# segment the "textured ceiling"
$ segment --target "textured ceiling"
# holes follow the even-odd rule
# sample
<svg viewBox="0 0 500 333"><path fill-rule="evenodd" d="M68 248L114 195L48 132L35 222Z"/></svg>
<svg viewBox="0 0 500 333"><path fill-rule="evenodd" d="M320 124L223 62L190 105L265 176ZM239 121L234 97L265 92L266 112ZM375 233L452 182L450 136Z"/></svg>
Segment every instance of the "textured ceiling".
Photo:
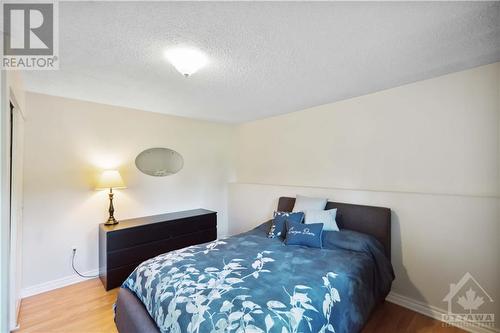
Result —
<svg viewBox="0 0 500 333"><path fill-rule="evenodd" d="M60 71L24 72L27 89L36 92L189 117L229 122L241 122L294 111L372 92L500 60L500 3L496 2L255 2L120 2L61 2L60 7ZM210 57L210 65L186 79L163 58L163 49L176 45L196 46Z"/></svg>

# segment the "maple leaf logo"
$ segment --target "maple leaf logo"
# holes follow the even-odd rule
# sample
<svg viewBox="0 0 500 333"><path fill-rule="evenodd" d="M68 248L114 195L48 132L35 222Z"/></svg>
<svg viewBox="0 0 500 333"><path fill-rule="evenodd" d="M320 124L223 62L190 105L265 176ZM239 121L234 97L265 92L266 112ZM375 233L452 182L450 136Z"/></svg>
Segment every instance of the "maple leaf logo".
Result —
<svg viewBox="0 0 500 333"><path fill-rule="evenodd" d="M464 310L469 310L469 314L473 310L477 310L484 302L484 301L483 297L476 296L476 292L470 288L469 289L465 294L465 298L464 296L460 296L457 302L460 306L461 305Z"/></svg>

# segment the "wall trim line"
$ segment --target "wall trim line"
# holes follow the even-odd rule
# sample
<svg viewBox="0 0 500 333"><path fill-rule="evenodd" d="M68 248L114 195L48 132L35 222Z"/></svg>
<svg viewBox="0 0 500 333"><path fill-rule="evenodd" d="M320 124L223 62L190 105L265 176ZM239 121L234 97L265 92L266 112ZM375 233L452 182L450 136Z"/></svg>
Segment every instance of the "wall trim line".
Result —
<svg viewBox="0 0 500 333"><path fill-rule="evenodd" d="M76 274L75 274L61 278L45 282L25 288L21 289L21 299L25 298L46 292L57 289L84 281L89 280L89 278L82 278ZM96 269L81 273L84 275L98 275L99 272L98 269Z"/></svg>
<svg viewBox="0 0 500 333"><path fill-rule="evenodd" d="M411 310L429 317L442 322L442 315L447 314L447 311L426 303L418 301L391 291L386 298L386 302L387 301ZM471 322L466 322L467 326L463 326L455 325L458 327L469 332L476 333L499 333L500 329L481 326Z"/></svg>
<svg viewBox="0 0 500 333"><path fill-rule="evenodd" d="M315 189L330 190L356 191L361 192L393 193L395 194L418 195L436 196L459 197L468 197L488 199L500 199L500 194L490 193L475 193L470 194L464 193L431 192L420 191L402 190L387 190L381 189L359 188L339 187L333 186L331 187L325 186L303 185L285 184L263 183L253 182L229 182L228 185L243 185L264 186L287 187L294 187Z"/></svg>

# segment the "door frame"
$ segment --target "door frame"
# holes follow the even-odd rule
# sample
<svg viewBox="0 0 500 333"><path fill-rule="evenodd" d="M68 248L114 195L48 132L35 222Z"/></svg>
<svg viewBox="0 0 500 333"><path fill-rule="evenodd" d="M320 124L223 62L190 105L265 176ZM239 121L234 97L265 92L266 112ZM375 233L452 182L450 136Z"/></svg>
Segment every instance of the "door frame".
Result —
<svg viewBox="0 0 500 333"><path fill-rule="evenodd" d="M9 250L9 329L14 330L19 328L18 320L21 302L21 295L20 288L22 272L22 263L21 240L20 236L22 232L22 208L23 204L22 187L22 183L21 184L20 194L16 192L16 179L15 172L21 173L20 178L22 182L23 171L22 164L24 151L23 144L25 116L17 101L13 91L9 88L9 109L10 113L9 118L9 191L9 235L10 239ZM20 163L20 171L18 167L15 163Z"/></svg>

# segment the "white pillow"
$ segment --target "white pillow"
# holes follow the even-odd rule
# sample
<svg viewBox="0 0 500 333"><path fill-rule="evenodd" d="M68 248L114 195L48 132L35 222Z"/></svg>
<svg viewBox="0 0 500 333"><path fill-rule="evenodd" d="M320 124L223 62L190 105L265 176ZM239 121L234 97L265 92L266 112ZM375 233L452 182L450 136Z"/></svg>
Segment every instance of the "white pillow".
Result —
<svg viewBox="0 0 500 333"><path fill-rule="evenodd" d="M328 210L305 210L305 224L319 223L323 223L323 231L340 231L336 222L336 217L337 209L330 209Z"/></svg>
<svg viewBox="0 0 500 333"><path fill-rule="evenodd" d="M304 212L307 210L324 210L327 204L328 199L324 198L316 198L298 195L297 194L295 203L293 208L293 212Z"/></svg>

